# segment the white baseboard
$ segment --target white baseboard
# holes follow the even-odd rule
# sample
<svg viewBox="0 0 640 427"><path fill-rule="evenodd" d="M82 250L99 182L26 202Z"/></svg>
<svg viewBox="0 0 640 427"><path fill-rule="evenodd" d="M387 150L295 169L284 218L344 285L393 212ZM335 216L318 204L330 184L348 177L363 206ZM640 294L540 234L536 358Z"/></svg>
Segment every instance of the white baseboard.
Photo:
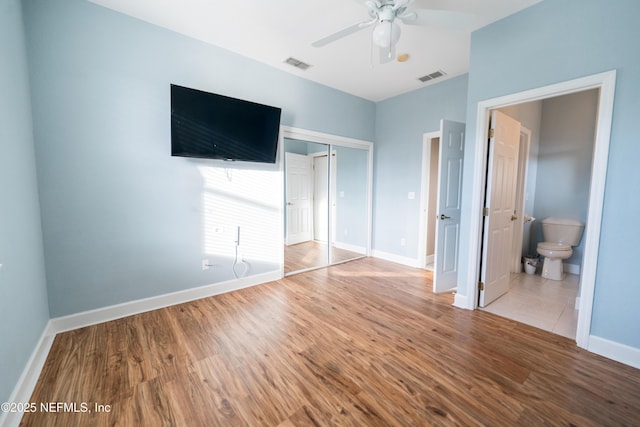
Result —
<svg viewBox="0 0 640 427"><path fill-rule="evenodd" d="M599 337L591 335L587 346L587 350L605 357L633 367L640 369L640 349L623 344L615 342Z"/></svg>
<svg viewBox="0 0 640 427"><path fill-rule="evenodd" d="M472 310L475 308L472 304L470 307L470 300L467 296L459 294L457 291L454 297L454 301L452 305L455 307L465 309Z"/></svg>
<svg viewBox="0 0 640 427"><path fill-rule="evenodd" d="M570 274L579 275L580 273L580 265L576 264L573 264L563 263L563 271Z"/></svg>
<svg viewBox="0 0 640 427"><path fill-rule="evenodd" d="M51 319L52 330L56 333L64 332L133 315L173 305L241 289L280 279L284 276L281 270L270 272L204 286L123 303Z"/></svg>
<svg viewBox="0 0 640 427"><path fill-rule="evenodd" d="M419 262L417 259L389 253L377 250L372 250L372 256L378 258L393 262L411 267L419 268Z"/></svg>
<svg viewBox="0 0 640 427"><path fill-rule="evenodd" d="M40 338L33 351L12 393L7 402L29 402L32 394L53 342L55 334L52 330L51 320L45 327ZM4 412L0 411L0 427L17 427L22 419L23 413L17 412Z"/></svg>

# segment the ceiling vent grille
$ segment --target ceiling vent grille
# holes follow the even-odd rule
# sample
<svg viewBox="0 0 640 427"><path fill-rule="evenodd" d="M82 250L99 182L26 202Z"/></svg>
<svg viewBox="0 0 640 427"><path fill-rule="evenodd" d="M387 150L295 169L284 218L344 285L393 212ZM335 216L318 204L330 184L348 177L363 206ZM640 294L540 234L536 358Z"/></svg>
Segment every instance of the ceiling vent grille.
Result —
<svg viewBox="0 0 640 427"><path fill-rule="evenodd" d="M437 71L432 73L418 78L421 82L426 82L445 76L446 74L444 71L440 70Z"/></svg>
<svg viewBox="0 0 640 427"><path fill-rule="evenodd" d="M302 70L304 70L308 69L311 65L299 60L292 57L290 57L285 60L285 64L286 63Z"/></svg>

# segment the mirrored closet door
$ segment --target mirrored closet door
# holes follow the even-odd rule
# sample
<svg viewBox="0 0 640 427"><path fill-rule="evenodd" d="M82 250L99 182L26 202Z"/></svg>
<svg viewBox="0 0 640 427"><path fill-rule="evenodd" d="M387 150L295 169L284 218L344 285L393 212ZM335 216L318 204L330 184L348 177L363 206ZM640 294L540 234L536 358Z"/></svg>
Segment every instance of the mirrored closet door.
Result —
<svg viewBox="0 0 640 427"><path fill-rule="evenodd" d="M285 224L284 271L285 275L309 270L366 256L370 252L371 196L371 143L287 128L284 132L283 150L284 154L284 205Z"/></svg>

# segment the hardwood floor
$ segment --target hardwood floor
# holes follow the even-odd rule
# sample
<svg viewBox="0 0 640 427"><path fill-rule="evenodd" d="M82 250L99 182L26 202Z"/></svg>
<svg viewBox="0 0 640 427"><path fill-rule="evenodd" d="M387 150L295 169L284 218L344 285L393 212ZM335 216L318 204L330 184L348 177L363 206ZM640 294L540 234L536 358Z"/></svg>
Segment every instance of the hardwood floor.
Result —
<svg viewBox="0 0 640 427"><path fill-rule="evenodd" d="M23 426L121 425L256 426L407 426L570 425L591 426L640 425L640 371L581 350L569 339L481 311L467 311L451 307L452 296L431 294L431 273L371 258L367 258L298 275L274 282L60 334L56 338L33 395L31 402L85 402L93 412L26 413ZM94 412L95 404L110 405L110 412Z"/></svg>

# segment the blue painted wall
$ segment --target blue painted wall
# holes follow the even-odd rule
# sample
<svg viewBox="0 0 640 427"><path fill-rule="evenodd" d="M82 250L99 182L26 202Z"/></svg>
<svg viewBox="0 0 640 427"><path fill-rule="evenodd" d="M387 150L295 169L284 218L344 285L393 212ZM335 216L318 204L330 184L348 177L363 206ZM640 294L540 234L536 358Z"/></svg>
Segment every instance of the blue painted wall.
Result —
<svg viewBox="0 0 640 427"><path fill-rule="evenodd" d="M2 0L0 4L0 57L2 61L0 68L0 262L0 348L0 403L8 400L49 319L43 255L42 235L38 196L26 54L20 0Z"/></svg>
<svg viewBox="0 0 640 427"><path fill-rule="evenodd" d="M479 101L615 69L618 71L602 227L591 334L640 349L640 312L635 308L640 298L640 287L636 285L637 243L640 233L634 225L640 215L640 198L634 196L640 173L637 163L640 156L640 146L637 142L637 119L640 114L640 81L640 57L637 42L640 38L640 27L636 24L640 11L640 2L633 0L620 0L605 3L598 0L547 0L512 16L472 33L467 116L467 147L463 182L464 202L468 206L473 185L472 160L475 155L475 133L477 106ZM467 277L469 253L475 249L469 247L470 215L463 215L461 249L459 294L468 296L470 284L463 281Z"/></svg>
<svg viewBox="0 0 640 427"><path fill-rule="evenodd" d="M234 227L241 226L244 257L251 263L250 275L278 270L280 248L273 248L282 239L280 214L282 184L277 165L236 164L170 157L169 84L174 83L283 108L282 124L366 140L374 138L375 104L303 79L221 49L80 0L24 0L24 9L34 108L34 120L50 309L53 317L232 279ZM201 270L201 260L207 258L213 266L207 271Z"/></svg>
<svg viewBox="0 0 640 427"><path fill-rule="evenodd" d="M373 243L373 250L417 260L419 238L421 173L423 134L439 130L441 118L465 123L467 87L467 75L463 75L411 92L379 102L376 109L376 131L374 157ZM415 192L415 199L408 200L408 192ZM401 246L401 239L405 239L407 245Z"/></svg>

